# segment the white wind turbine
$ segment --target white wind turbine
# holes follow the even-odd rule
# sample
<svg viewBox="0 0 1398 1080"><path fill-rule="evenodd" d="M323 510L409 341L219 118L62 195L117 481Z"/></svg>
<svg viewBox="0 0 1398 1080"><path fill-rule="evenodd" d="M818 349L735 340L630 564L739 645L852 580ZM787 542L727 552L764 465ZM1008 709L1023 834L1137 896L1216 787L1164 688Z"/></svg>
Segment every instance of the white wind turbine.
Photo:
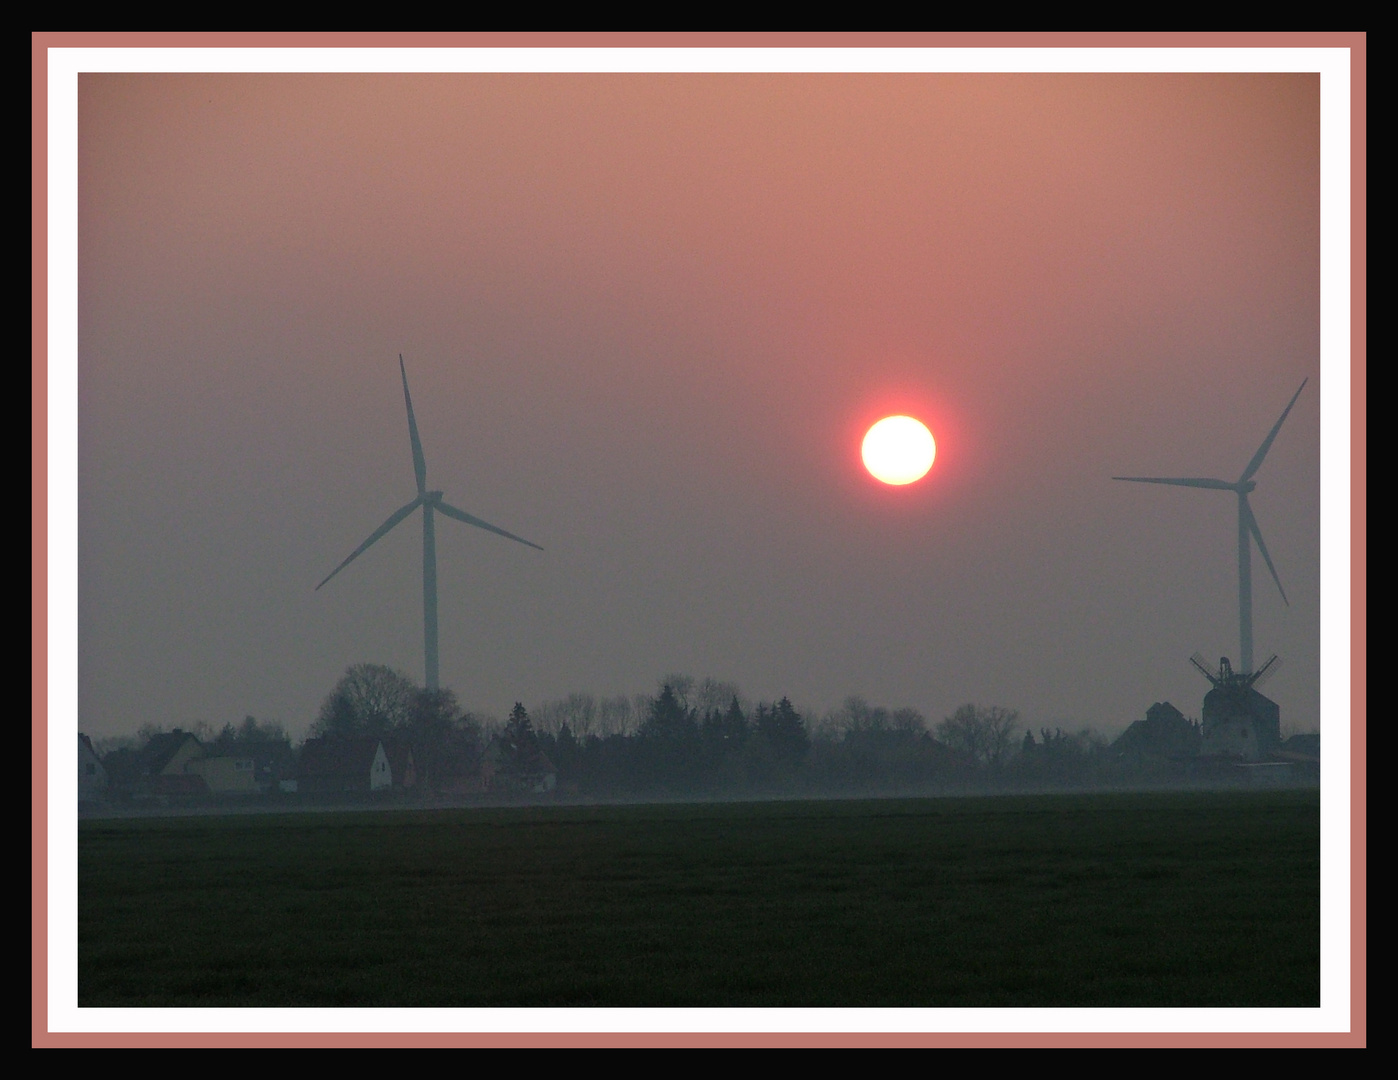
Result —
<svg viewBox="0 0 1398 1080"><path fill-rule="evenodd" d="M1237 497L1238 513L1237 549L1238 553L1240 640L1240 674L1251 674L1253 669L1252 597L1251 580L1251 544L1254 539L1285 603L1289 604L1248 501L1248 495L1256 486L1252 478L1259 468L1286 418L1308 380L1304 381L1236 482L1204 478L1112 477L1116 480L1234 491Z"/></svg>
<svg viewBox="0 0 1398 1080"><path fill-rule="evenodd" d="M317 591L350 563L419 507L423 509L423 583L425 662L426 686L428 690L438 690L438 630L434 511L542 551L541 547L443 502L443 491L427 491L425 459L414 416L403 359L400 353L400 367L406 404L417 488L417 497L395 512L317 586Z"/></svg>

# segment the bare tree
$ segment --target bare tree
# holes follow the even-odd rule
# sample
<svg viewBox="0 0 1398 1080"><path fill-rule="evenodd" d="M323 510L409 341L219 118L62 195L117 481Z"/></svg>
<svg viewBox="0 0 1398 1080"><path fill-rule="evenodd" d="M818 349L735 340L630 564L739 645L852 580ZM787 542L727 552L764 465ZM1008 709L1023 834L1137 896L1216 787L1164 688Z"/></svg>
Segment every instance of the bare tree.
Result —
<svg viewBox="0 0 1398 1080"><path fill-rule="evenodd" d="M383 665L361 663L349 667L322 704L320 712L312 727L312 734L319 736L330 734L352 735L359 734L379 734L409 725L419 690L405 674Z"/></svg>
<svg viewBox="0 0 1398 1080"><path fill-rule="evenodd" d="M894 731L906 736L914 737L921 735L927 731L926 719L916 710L910 707L895 709L891 718L891 726Z"/></svg>
<svg viewBox="0 0 1398 1080"><path fill-rule="evenodd" d="M544 734L557 735L566 721L564 713L564 702L557 700L550 700L537 705L530 711L536 731Z"/></svg>
<svg viewBox="0 0 1398 1080"><path fill-rule="evenodd" d="M966 703L938 724L935 734L943 743L972 757L981 764L997 768L1005 762L1012 748L1012 734L1019 728L1019 714L1015 711L997 707L979 707Z"/></svg>
<svg viewBox="0 0 1398 1080"><path fill-rule="evenodd" d="M662 694L664 686L669 686L681 709L688 711L692 705L690 699L696 687L695 677L681 673L675 672L667 674L659 680L658 689Z"/></svg>
<svg viewBox="0 0 1398 1080"><path fill-rule="evenodd" d="M624 695L619 695L609 698L604 698L599 702L596 716L597 736L605 738L612 735L628 733L634 725L634 712L631 700Z"/></svg>
<svg viewBox="0 0 1398 1080"><path fill-rule="evenodd" d="M891 718L887 708L872 706L861 696L852 695L846 698L838 714L838 723L845 733L861 733L883 731L889 729Z"/></svg>
<svg viewBox="0 0 1398 1080"><path fill-rule="evenodd" d="M624 733L630 734L637 730L648 714L657 696L642 694L634 694L631 699L631 713L628 719L628 726Z"/></svg>
<svg viewBox="0 0 1398 1080"><path fill-rule="evenodd" d="M733 700L741 698L737 684L705 676L698 684L693 703L701 718L712 712L724 712Z"/></svg>
<svg viewBox="0 0 1398 1080"><path fill-rule="evenodd" d="M574 692L564 699L546 702L534 709L534 730L544 734L559 735L565 723L575 738L582 739L597 733L598 708L596 700L591 694Z"/></svg>

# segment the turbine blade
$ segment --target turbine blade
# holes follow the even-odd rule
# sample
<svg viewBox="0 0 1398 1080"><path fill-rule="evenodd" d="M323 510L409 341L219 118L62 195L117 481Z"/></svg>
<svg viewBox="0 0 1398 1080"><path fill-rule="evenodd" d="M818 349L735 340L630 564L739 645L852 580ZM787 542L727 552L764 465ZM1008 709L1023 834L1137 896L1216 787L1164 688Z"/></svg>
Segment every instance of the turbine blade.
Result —
<svg viewBox="0 0 1398 1080"><path fill-rule="evenodd" d="M426 493L426 469L425 460L412 406L403 358L400 353L400 370L402 378L408 417L416 482L419 495Z"/></svg>
<svg viewBox="0 0 1398 1080"><path fill-rule="evenodd" d="M1224 490L1236 490L1237 485L1217 479L1201 478L1170 478L1148 477L1111 477L1115 480L1160 484Z"/></svg>
<svg viewBox="0 0 1398 1080"><path fill-rule="evenodd" d="M1244 471L1239 480L1240 485L1250 479L1257 471L1284 421L1291 410L1308 380L1306 378L1281 415Z"/></svg>
<svg viewBox="0 0 1398 1080"><path fill-rule="evenodd" d="M345 567L404 519L424 501L420 496L394 513L316 587L316 591L329 581Z"/></svg>
<svg viewBox="0 0 1398 1080"><path fill-rule="evenodd" d="M545 550L538 545L506 531L445 503L438 500L434 506L439 512L463 522L497 534L541 551Z"/></svg>
<svg viewBox="0 0 1398 1080"><path fill-rule="evenodd" d="M1247 526L1260 551L1285 603L1289 606L1289 603L1263 539L1257 522L1245 497L1241 504L1242 510L1245 514Z"/></svg>

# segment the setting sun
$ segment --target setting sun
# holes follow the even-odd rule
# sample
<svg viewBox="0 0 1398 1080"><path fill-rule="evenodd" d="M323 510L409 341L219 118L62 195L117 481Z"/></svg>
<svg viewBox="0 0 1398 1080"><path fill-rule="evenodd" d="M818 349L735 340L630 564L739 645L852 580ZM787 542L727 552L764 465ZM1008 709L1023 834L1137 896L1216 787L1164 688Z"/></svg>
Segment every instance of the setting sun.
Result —
<svg viewBox="0 0 1398 1080"><path fill-rule="evenodd" d="M867 433L862 443L862 455L865 466L875 478L888 485L906 485L919 479L928 472L935 458L936 448L932 434L924 424L910 416L889 416L874 424Z"/></svg>

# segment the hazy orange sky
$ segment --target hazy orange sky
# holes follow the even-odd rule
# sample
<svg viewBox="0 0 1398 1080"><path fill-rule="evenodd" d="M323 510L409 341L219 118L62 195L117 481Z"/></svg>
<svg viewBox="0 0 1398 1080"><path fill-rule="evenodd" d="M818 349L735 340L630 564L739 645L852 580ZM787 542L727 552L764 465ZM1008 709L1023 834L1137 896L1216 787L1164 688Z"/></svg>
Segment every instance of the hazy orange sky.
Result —
<svg viewBox="0 0 1398 1080"><path fill-rule="evenodd" d="M302 732L341 671L355 661L384 662L422 679L421 527L408 520L318 593L313 586L415 490L396 357L405 359L431 482L452 503L544 546L543 555L449 520L437 522L442 678L468 708L497 715L571 692L638 693L672 670L735 680L752 699L783 696L818 714L852 693L939 719L967 700L1019 709L1027 725L1120 729L1166 698L1194 717L1206 686L1187 657L1237 654L1236 505L1229 493L1114 484L1111 475L1237 477L1303 378L1311 379L1261 469L1252 503L1291 606L1254 558L1254 618L1259 659L1279 652L1285 665L1267 687L1288 727L1315 729L1319 684L1319 88L1318 75L83 75L79 79L79 724L92 736L254 715ZM872 482L858 460L863 430L889 411L919 415L938 437L938 460L925 480L896 490Z"/></svg>

